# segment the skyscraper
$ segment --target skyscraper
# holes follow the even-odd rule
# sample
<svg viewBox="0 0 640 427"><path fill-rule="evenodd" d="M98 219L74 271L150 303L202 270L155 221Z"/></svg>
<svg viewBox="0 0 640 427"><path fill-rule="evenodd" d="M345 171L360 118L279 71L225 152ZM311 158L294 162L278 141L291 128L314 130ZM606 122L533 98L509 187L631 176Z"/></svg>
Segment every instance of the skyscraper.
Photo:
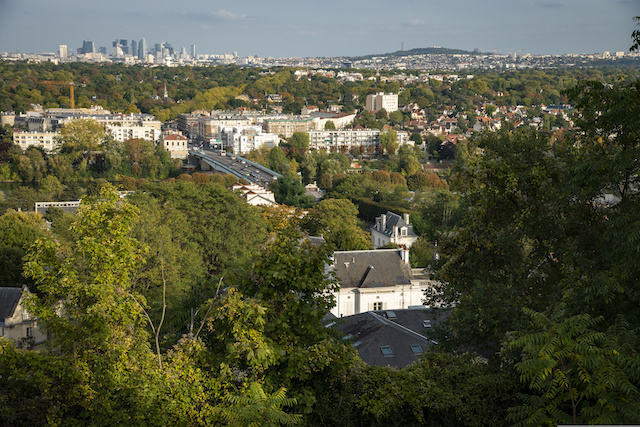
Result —
<svg viewBox="0 0 640 427"><path fill-rule="evenodd" d="M94 42L87 40L86 39L83 43L83 45L82 50L84 54L93 53L95 53L95 49Z"/></svg>
<svg viewBox="0 0 640 427"><path fill-rule="evenodd" d="M67 58L67 45L59 45L59 57L62 58Z"/></svg>
<svg viewBox="0 0 640 427"><path fill-rule="evenodd" d="M192 59L196 59L196 49L195 45L191 45L191 57Z"/></svg>
<svg viewBox="0 0 640 427"><path fill-rule="evenodd" d="M131 40L131 48L129 53L133 56L136 57L138 56L138 45L137 41L133 40Z"/></svg>
<svg viewBox="0 0 640 427"><path fill-rule="evenodd" d="M138 59L143 60L145 59L145 57L147 50L146 42L144 37L141 39L138 44L138 51L137 53Z"/></svg>

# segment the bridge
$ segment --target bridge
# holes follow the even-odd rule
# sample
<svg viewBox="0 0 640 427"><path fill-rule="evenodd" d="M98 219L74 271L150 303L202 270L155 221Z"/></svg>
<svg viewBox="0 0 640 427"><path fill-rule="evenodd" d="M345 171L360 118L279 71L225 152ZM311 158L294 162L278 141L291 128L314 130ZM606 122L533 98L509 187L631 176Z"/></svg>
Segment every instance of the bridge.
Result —
<svg viewBox="0 0 640 427"><path fill-rule="evenodd" d="M240 179L244 179L249 182L258 184L265 187L273 180L283 176L261 165L239 156L234 155L218 150L212 150L196 148L189 149L189 158L190 162L199 163L202 170L213 170L220 173L231 174Z"/></svg>

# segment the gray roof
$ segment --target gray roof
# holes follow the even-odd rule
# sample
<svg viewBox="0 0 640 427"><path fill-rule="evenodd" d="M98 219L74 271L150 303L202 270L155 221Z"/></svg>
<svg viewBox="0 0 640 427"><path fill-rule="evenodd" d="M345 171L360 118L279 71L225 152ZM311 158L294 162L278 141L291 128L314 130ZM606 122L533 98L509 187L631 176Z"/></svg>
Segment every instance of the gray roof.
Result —
<svg viewBox="0 0 640 427"><path fill-rule="evenodd" d="M437 310L428 309L389 310L363 313L334 320L333 328L345 334L344 339L350 339L356 348L361 359L369 365L383 366L404 367L414 362L425 352L435 345L427 335L428 329L423 326L425 320L429 320L434 327L440 321L436 316Z"/></svg>
<svg viewBox="0 0 640 427"><path fill-rule="evenodd" d="M400 250L392 249L386 250L344 251L334 252L334 263L336 275L340 281L342 287L350 287L369 288L400 285L407 285L411 283L412 274L410 265L406 263L402 260Z"/></svg>
<svg viewBox="0 0 640 427"><path fill-rule="evenodd" d="M413 226L410 222L406 222L403 216L397 214L389 211L384 215L386 218L385 228L382 228L382 222L377 222L373 227L375 230L388 236L392 236L394 227L395 225L399 229L403 227L407 227L407 235L412 236L417 236L413 230Z"/></svg>
<svg viewBox="0 0 640 427"><path fill-rule="evenodd" d="M0 287L0 321L4 322L4 319L12 317L17 306L20 300L22 293L22 288L16 287Z"/></svg>

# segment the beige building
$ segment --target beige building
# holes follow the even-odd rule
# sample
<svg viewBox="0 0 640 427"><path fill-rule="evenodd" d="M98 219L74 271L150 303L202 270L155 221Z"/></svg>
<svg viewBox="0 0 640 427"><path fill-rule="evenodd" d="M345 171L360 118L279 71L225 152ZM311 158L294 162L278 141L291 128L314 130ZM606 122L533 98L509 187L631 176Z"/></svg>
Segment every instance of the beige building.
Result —
<svg viewBox="0 0 640 427"><path fill-rule="evenodd" d="M188 139L179 132L171 131L165 131L161 136L161 143L165 150L169 151L171 158L187 159L188 155Z"/></svg>
<svg viewBox="0 0 640 427"><path fill-rule="evenodd" d="M0 288L0 336L15 342L17 347L22 348L31 348L36 345L42 344L47 338L46 334L38 327L37 320L33 318L24 306L24 297L28 291L25 285L23 288L13 287Z"/></svg>
<svg viewBox="0 0 640 427"><path fill-rule="evenodd" d="M272 134L281 135L285 138L290 138L294 132L309 132L315 128L314 120L310 118L285 118L281 119L268 119L264 121L264 127L266 132Z"/></svg>
<svg viewBox="0 0 640 427"><path fill-rule="evenodd" d="M197 136L203 139L218 137L218 134L221 127L240 126L248 126L252 124L252 120L247 117L234 114L226 114L224 115L202 116L198 116L197 127Z"/></svg>
<svg viewBox="0 0 640 427"><path fill-rule="evenodd" d="M59 134L56 132L29 132L16 130L13 134L13 143L19 146L23 150L27 150L29 147L34 146L43 148L46 153L53 153L57 149L59 144L56 138Z"/></svg>

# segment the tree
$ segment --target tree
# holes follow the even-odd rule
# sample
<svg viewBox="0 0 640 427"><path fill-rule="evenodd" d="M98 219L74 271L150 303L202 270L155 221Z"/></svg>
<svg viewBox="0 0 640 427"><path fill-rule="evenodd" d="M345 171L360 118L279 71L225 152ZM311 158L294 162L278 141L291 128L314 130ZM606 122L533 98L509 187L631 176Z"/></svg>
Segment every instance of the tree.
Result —
<svg viewBox="0 0 640 427"><path fill-rule="evenodd" d="M334 130L336 129L335 124L333 121L330 120L325 123L324 130Z"/></svg>
<svg viewBox="0 0 640 427"><path fill-rule="evenodd" d="M391 123L396 124L402 124L403 120L403 115L401 111L396 110L396 111L391 112L389 115L389 119Z"/></svg>
<svg viewBox="0 0 640 427"><path fill-rule="evenodd" d="M39 239L51 238L50 234L45 231L44 224L40 215L33 212L17 212L13 210L9 210L0 217L0 234L2 238L0 242L0 270L4 271L0 278L0 287L20 287L33 283L23 273L23 259L32 245Z"/></svg>
<svg viewBox="0 0 640 427"><path fill-rule="evenodd" d="M268 156L268 164L270 169L274 171L282 174L284 171L286 160L286 156L283 150L276 146L271 149Z"/></svg>
<svg viewBox="0 0 640 427"><path fill-rule="evenodd" d="M287 141L287 146L294 148L303 152L309 148L309 136L308 132L297 131L293 133L293 134Z"/></svg>
<svg viewBox="0 0 640 427"><path fill-rule="evenodd" d="M524 350L525 359L515 365L523 380L536 395L520 394L524 404L510 409L510 420L519 421L516 425L564 424L624 424L640 422L640 392L637 385L640 360L635 353L637 338L622 319L605 333L595 329L602 317L593 318L588 313L567 317L563 316L564 307L560 305L552 317L524 308L525 312L534 323L536 330L512 342L512 346Z"/></svg>
<svg viewBox="0 0 640 427"><path fill-rule="evenodd" d="M413 141L414 141L415 145L421 145L423 142L423 140L420 133L416 132L415 132L413 133L412 133L409 139Z"/></svg>
<svg viewBox="0 0 640 427"><path fill-rule="evenodd" d="M563 263L555 261L559 255L575 251L575 243L571 239L582 225L561 219L566 200L558 184L566 181L566 171L559 153L551 151L546 136L526 129L511 133L504 131L485 137L480 144L484 154L473 157L468 164L456 172L458 187L468 205L468 209L458 210L455 206L460 200L449 192L439 192L440 202L426 206L421 216L429 223L445 226L451 223L455 212L465 212L465 220L457 232L440 238L441 252L448 261L441 272L448 284L444 290L445 300L458 302L450 324L461 341L494 350L505 333L526 322L519 307L524 306L540 311L559 298L563 292L559 276ZM574 208L581 211L585 205Z"/></svg>
<svg viewBox="0 0 640 427"><path fill-rule="evenodd" d="M382 147L386 150L387 154L391 155L395 152L398 147L398 139L397 132L393 129L388 129L388 130L380 134L380 143Z"/></svg>
<svg viewBox="0 0 640 427"><path fill-rule="evenodd" d="M213 182L196 185L195 183L178 180L174 183L150 184L144 189L156 199L160 205L170 213L174 210L183 211L187 219L183 225L188 237L197 247L209 275L218 275L232 270L234 266L241 266L254 256L255 252L265 236L265 224L258 209L247 204L233 192Z"/></svg>
<svg viewBox="0 0 640 427"><path fill-rule="evenodd" d="M371 248L371 239L368 233L363 230L357 218L358 210L356 206L350 201L346 199L326 199L321 201L313 208L309 212L302 222L302 227L312 235L322 235L333 250L359 250Z"/></svg>
<svg viewBox="0 0 640 427"><path fill-rule="evenodd" d="M62 126L58 137L60 145L60 153L65 154L70 154L75 162L82 158L89 159L92 155L92 153L98 151L101 145L107 137L107 133L102 125L92 119L80 119L67 122Z"/></svg>
<svg viewBox="0 0 640 427"><path fill-rule="evenodd" d="M301 415L291 415L283 411L281 407L292 406L296 404L296 399L290 398L286 398L286 388L281 388L272 395L266 394L259 382L254 382L250 384L248 396L227 396L227 400L233 405L224 412L225 419L245 425L276 426L297 424L301 419Z"/></svg>

